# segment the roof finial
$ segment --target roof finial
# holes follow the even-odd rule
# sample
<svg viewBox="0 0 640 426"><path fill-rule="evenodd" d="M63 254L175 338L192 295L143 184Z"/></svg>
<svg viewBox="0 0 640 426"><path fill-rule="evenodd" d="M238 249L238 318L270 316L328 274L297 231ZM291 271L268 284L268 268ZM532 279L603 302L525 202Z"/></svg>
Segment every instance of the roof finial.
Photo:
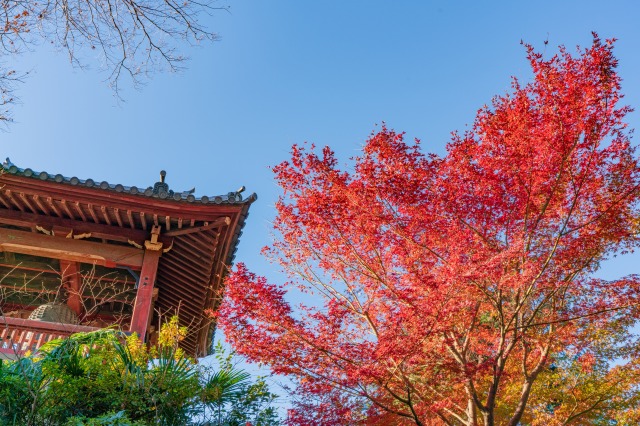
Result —
<svg viewBox="0 0 640 426"><path fill-rule="evenodd" d="M155 183L152 189L152 194L158 196L163 199L169 197L173 196L173 191L170 191L168 184L165 183L166 171L162 170L160 172L160 181Z"/></svg>

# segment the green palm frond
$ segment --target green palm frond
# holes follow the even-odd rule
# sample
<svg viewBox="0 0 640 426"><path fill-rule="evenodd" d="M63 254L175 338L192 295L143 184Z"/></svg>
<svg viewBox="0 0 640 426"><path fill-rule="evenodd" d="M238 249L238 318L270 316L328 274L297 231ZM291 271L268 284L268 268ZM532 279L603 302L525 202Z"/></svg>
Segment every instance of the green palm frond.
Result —
<svg viewBox="0 0 640 426"><path fill-rule="evenodd" d="M207 378L201 397L204 403L220 406L237 399L244 387L249 384L251 375L245 371L232 368L228 368L219 370Z"/></svg>

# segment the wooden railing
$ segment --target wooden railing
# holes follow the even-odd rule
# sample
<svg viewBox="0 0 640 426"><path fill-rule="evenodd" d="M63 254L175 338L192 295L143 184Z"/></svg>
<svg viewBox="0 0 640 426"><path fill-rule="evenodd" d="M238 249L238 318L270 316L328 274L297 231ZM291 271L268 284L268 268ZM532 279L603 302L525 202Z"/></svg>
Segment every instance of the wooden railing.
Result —
<svg viewBox="0 0 640 426"><path fill-rule="evenodd" d="M13 357L21 355L28 351L35 352L44 344L55 339L67 337L74 333L100 330L96 327L48 322L33 320L0 316L0 353Z"/></svg>

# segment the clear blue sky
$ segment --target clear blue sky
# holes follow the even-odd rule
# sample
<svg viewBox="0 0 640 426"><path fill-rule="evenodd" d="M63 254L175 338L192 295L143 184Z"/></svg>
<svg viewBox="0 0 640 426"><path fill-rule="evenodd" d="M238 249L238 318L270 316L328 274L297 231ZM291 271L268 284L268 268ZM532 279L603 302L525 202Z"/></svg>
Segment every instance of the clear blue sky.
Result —
<svg viewBox="0 0 640 426"><path fill-rule="evenodd" d="M542 48L547 38L550 53L560 43L572 48L577 44L590 45L592 30L619 39L616 50L627 103L640 108L640 4L636 1L513 1L299 1L228 1L231 13L218 12L211 18L211 27L221 35L221 41L186 51L193 58L184 73L155 75L142 90L124 89L125 103L119 103L108 88L95 58L85 58L91 69L74 71L64 55L44 45L19 59L6 59L14 67L33 71L26 83L17 89L23 103L14 110L15 123L0 138L4 154L20 166L67 175L138 186L153 185L161 168L168 171L167 181L175 191L196 187L198 195L214 195L229 192L243 185L259 195L245 229L237 258L259 273L272 276L271 267L260 258L258 250L269 242L273 205L279 192L267 167L286 159L291 145L305 141L332 146L345 160L355 154L376 123L384 121L391 127L422 139L426 148L442 154L450 132L472 122L477 109L508 88L512 74L526 80L530 76L521 39ZM603 276L639 272L632 256L607 264ZM638 112L630 116L631 126L638 128Z"/></svg>

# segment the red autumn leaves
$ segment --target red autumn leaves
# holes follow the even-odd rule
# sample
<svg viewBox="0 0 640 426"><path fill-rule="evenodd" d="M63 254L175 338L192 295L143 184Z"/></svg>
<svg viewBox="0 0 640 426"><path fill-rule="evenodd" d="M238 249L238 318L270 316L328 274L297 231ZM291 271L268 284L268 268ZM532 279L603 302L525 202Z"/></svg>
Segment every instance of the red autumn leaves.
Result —
<svg viewBox="0 0 640 426"><path fill-rule="evenodd" d="M637 314L638 280L634 276L607 283L591 277L601 261L616 252L636 247L639 170L624 118L631 109L620 105L620 84L611 42L594 37L593 45L573 57L562 47L559 54L548 60L527 46L527 53L535 78L525 86L514 80L512 93L496 97L490 106L480 109L470 132L454 135L443 158L425 154L419 142L407 143L402 135L384 127L370 137L349 171L340 168L332 151L294 146L291 159L273 168L283 194L277 204L278 215L274 225L280 236L265 252L290 275L290 284L310 291L309 306L292 307L283 288L251 273L241 263L230 276L218 320L228 339L240 353L296 380L295 400L289 421L294 424L479 424L515 424L533 415L537 398L544 398L539 382L557 358L571 356L591 366L610 341L623 339ZM626 345L612 356L627 354L633 349ZM594 338L594 326L610 334Z"/></svg>

